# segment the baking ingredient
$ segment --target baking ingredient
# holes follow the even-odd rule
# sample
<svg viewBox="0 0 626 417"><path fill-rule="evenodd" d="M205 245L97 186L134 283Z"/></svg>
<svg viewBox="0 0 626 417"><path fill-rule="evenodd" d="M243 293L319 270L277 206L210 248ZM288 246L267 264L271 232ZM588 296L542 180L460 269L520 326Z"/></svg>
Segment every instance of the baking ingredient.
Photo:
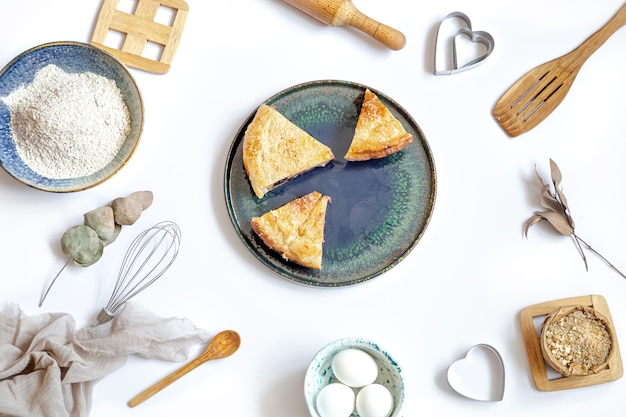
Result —
<svg viewBox="0 0 626 417"><path fill-rule="evenodd" d="M375 382L379 375L379 370L377 360L365 350L357 348L344 348L334 355L331 362L331 368L333 375L337 380L323 387L318 394L316 401L317 411L321 417L349 417L355 409L358 417L389 417L394 409L394 400L393 395L387 387L379 383ZM347 404L349 398L352 401L350 411Z"/></svg>
<svg viewBox="0 0 626 417"><path fill-rule="evenodd" d="M380 384L371 384L362 388L358 393L356 397L356 410L360 417L387 417L391 415L394 405L393 397L388 388Z"/></svg>
<svg viewBox="0 0 626 417"><path fill-rule="evenodd" d="M565 367L575 371L579 374L585 374L593 368L603 364L608 358L611 348L611 337L605 325L590 312L577 309L567 315L555 321L548 324L545 333L548 348L556 360Z"/></svg>
<svg viewBox="0 0 626 417"><path fill-rule="evenodd" d="M373 357L363 350L355 348L348 348L340 351L334 356L331 364L332 370L336 378L341 382L351 387L358 388L373 383L376 379L378 375L378 366Z"/></svg>
<svg viewBox="0 0 626 417"><path fill-rule="evenodd" d="M332 383L323 387L318 394L316 401L316 408L320 416L321 417L349 417L354 409L355 405L355 395L353 390L349 387L340 383Z"/></svg>
<svg viewBox="0 0 626 417"><path fill-rule="evenodd" d="M80 73L69 73L50 63L37 72L31 84L20 87L2 99L11 110L11 127L17 152L23 160L32 170L45 177L52 178L76 178L90 175L106 167L117 154L130 130L130 113L123 100L122 94L113 80L90 72Z"/></svg>

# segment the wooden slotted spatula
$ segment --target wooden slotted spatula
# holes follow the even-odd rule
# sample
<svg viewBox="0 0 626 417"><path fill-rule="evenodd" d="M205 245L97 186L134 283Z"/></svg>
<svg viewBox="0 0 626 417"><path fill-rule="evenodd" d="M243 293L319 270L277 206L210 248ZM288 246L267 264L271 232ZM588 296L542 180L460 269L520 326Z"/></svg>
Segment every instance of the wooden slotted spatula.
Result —
<svg viewBox="0 0 626 417"><path fill-rule="evenodd" d="M493 114L496 120L509 136L514 137L526 132L535 127L547 117L564 99L583 64L616 31L626 23L626 4L624 4L614 16L601 28L588 38L579 46L567 54L539 66L530 71L509 88L496 104L493 110Z"/></svg>

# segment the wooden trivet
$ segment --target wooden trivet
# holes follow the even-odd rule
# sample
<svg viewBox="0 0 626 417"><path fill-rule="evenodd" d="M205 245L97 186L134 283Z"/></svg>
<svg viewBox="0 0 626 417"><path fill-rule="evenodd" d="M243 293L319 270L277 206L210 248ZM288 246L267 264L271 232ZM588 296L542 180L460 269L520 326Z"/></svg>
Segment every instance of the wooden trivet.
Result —
<svg viewBox="0 0 626 417"><path fill-rule="evenodd" d="M542 355L539 336L534 319L543 315L542 319L558 307L580 305L594 308L606 317L610 326L614 326L606 300L601 295L589 295L546 302L527 307L520 312L521 327L531 372L536 387L541 391L554 391L595 385L616 380L623 376L623 366L618 345L617 336L613 342L615 351L609 363L608 367L593 375L561 377L549 379L547 369L547 365Z"/></svg>
<svg viewBox="0 0 626 417"><path fill-rule="evenodd" d="M95 46L106 50L115 56L126 65L153 73L164 74L168 71L181 37L182 32L188 12L188 4L182 0L137 0L136 8L133 15L116 9L120 0L104 0L94 31L91 42ZM174 14L171 26L159 23L154 20L157 13L162 6L171 9ZM110 32L120 32L125 38L120 50L106 45L106 39ZM162 52L159 59L153 59L143 56L148 41L162 47Z"/></svg>

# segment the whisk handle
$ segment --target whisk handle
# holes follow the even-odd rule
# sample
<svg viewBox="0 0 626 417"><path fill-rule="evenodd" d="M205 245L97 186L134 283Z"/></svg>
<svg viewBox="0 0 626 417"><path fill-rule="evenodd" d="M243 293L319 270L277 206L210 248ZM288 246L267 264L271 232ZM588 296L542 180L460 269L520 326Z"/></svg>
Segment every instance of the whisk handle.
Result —
<svg viewBox="0 0 626 417"><path fill-rule="evenodd" d="M105 323L113 319L114 316L110 314L103 308L97 316L96 318L98 323L100 324Z"/></svg>

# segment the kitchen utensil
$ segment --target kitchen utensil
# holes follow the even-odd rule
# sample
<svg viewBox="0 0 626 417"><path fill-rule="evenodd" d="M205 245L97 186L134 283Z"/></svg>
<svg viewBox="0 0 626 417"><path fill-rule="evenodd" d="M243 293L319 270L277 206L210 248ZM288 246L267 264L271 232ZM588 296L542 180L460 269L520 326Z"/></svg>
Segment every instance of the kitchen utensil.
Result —
<svg viewBox="0 0 626 417"><path fill-rule="evenodd" d="M468 350L463 358L456 361L449 366L446 375L448 383L453 390L459 394L469 399L480 401L500 401L504 398L505 382L505 372L504 363L498 351L493 347L487 344L478 344L473 346Z"/></svg>
<svg viewBox="0 0 626 417"><path fill-rule="evenodd" d="M493 114L496 120L509 136L514 137L531 130L552 113L565 97L583 64L616 31L626 23L626 4L624 4L614 16L602 27L575 49L567 54L539 66L530 71L509 88L496 104L493 110Z"/></svg>
<svg viewBox="0 0 626 417"><path fill-rule="evenodd" d="M123 259L122 263L114 289L108 303L97 316L97 322L102 323L111 320L122 306L129 300L155 282L172 264L178 255L181 234L177 224L168 221L159 223L139 234L132 242Z"/></svg>
<svg viewBox="0 0 626 417"><path fill-rule="evenodd" d="M438 29L435 46L435 75L450 75L469 70L481 64L490 56L493 51L495 44L493 37L487 32L483 31L473 31L471 22L468 16L461 12L454 12L445 16ZM442 55L443 51L439 49L445 45L440 45L440 31L446 21L457 19L463 24L456 32L452 34L451 45L452 49L451 53L452 57L452 63L451 67L441 68L439 66L440 62L444 60ZM457 38L461 36L465 36L473 43L481 43L485 48L485 52L459 67L457 56Z"/></svg>
<svg viewBox="0 0 626 417"><path fill-rule="evenodd" d="M180 40L185 23L189 8L187 3L183 0L136 0L133 13L127 13L116 9L120 0L104 0L94 30L91 43L108 51L128 66L154 73L161 74L168 72ZM120 49L111 47L108 37L115 34L122 35L123 41ZM172 24L159 23L162 19L158 17L162 13ZM154 57L150 57L148 52L153 52Z"/></svg>
<svg viewBox="0 0 626 417"><path fill-rule="evenodd" d="M382 43L389 48L393 50L400 50L405 46L406 40L404 34L397 30L368 17L357 9L353 4L351 0L283 0L287 3L295 7L326 24L330 26L350 26L360 30Z"/></svg>
<svg viewBox="0 0 626 417"><path fill-rule="evenodd" d="M190 362L159 381L130 400L128 404L131 408L140 404L194 369L200 365L210 360L225 358L235 353L238 349L240 345L240 337L238 333L232 330L226 330L219 333L212 339L207 348L200 356Z"/></svg>

